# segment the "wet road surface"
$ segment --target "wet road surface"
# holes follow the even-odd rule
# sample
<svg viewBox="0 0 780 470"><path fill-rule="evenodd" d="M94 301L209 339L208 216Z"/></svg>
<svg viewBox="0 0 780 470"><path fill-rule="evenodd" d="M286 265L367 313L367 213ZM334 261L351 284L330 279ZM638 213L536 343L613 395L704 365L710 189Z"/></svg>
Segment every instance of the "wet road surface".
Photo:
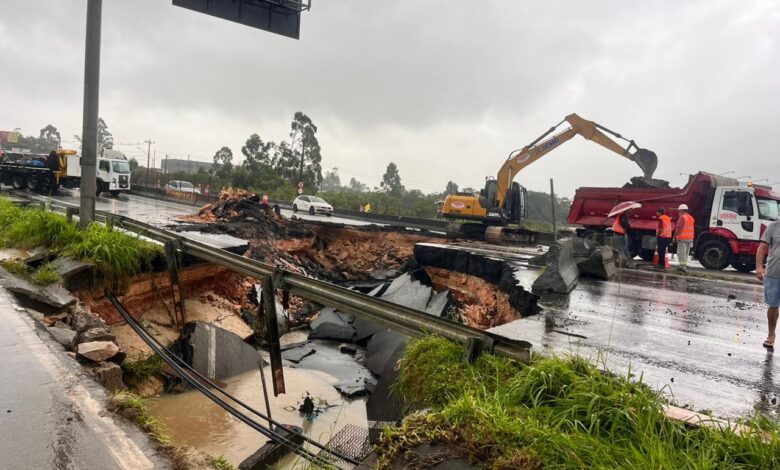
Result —
<svg viewBox="0 0 780 470"><path fill-rule="evenodd" d="M780 358L775 364L773 354L760 345L766 336L766 313L761 286L665 275L661 273L624 270L613 282L582 279L570 296L544 295L540 302L544 309L541 314L497 327L489 330L504 336L532 341L535 348L560 353L575 353L595 358L611 370L624 374L629 371L679 404L692 404L696 410L713 410L717 416L737 417L759 410L776 416L779 411ZM526 269L518 271L517 276L523 286L529 288L538 272Z"/></svg>
<svg viewBox="0 0 780 470"><path fill-rule="evenodd" d="M16 304L8 292L0 288L0 367L0 440L0 470L29 469L145 469L170 468L169 463L155 456L150 441L138 430L126 424L118 425L105 410L105 392L101 387L86 377L74 360L67 357L59 344L48 338L40 338L36 333L36 325L24 310Z"/></svg>

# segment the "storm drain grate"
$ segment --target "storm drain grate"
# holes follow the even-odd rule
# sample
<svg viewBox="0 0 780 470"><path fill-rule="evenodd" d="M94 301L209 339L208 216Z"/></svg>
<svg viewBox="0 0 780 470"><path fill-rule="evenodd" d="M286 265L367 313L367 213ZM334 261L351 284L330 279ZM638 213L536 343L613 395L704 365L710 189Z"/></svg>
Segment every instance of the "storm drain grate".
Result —
<svg viewBox="0 0 780 470"><path fill-rule="evenodd" d="M371 447L368 437L368 429L352 424L348 424L334 435L326 445L327 449L341 453L358 461L362 461L371 453ZM341 468L349 468L353 466L341 459L335 460L327 451L323 450L319 454L320 457L326 458Z"/></svg>

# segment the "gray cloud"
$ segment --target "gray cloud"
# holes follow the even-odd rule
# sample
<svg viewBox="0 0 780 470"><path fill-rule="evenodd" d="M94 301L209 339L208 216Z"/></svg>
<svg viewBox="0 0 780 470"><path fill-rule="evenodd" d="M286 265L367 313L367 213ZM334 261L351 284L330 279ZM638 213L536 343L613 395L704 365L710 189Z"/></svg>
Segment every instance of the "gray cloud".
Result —
<svg viewBox="0 0 780 470"><path fill-rule="evenodd" d="M101 113L120 142L133 143L152 136L159 151L208 157L225 143L236 151L252 131L271 141L285 138L292 113L302 109L319 125L325 165L376 185L389 161L396 161L407 186L440 191L450 178L463 186L480 186L485 175L494 175L508 152L525 144L573 111L597 121L656 151L661 158L658 175L680 184L682 171L730 171L780 181L780 166L771 141L780 103L777 90L780 7L773 1L564 2L318 1L303 16L301 41L291 40L173 7L168 0L104 0ZM51 121L67 135L80 132L85 2L74 0L0 1L0 61L2 65L0 129L21 127L30 134ZM545 189L553 176L561 193L571 195L577 186L620 185L639 170L598 146L578 139L526 169L517 179L532 189Z"/></svg>

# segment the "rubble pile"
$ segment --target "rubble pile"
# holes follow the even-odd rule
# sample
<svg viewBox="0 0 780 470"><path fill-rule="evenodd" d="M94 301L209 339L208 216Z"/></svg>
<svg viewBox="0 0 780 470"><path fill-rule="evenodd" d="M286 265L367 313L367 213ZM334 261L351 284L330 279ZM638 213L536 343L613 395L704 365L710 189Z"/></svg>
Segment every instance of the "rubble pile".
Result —
<svg viewBox="0 0 780 470"><path fill-rule="evenodd" d="M431 237L407 233L397 228L372 226L358 227L348 227L332 224L317 224L279 215L256 195L240 190L229 189L221 193L218 201L202 207L196 215L181 217L181 221L198 224L176 229L195 230L207 233L219 233L250 240L250 248L246 255L258 260L278 265L287 270L314 277L336 282L365 281L395 277L400 273L402 265L411 258L414 244L423 241L429 241Z"/></svg>

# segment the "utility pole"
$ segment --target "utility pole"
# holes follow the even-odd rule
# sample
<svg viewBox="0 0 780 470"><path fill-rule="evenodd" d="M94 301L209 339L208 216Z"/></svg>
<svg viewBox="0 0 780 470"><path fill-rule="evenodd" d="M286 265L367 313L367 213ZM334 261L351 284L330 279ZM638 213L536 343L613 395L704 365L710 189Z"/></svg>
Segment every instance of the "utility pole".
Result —
<svg viewBox="0 0 780 470"><path fill-rule="evenodd" d="M156 171L156 167L156 151L154 151L152 159L152 168L155 168ZM159 183L157 176L155 177L156 183ZM155 186L160 186L157 184L155 184ZM156 172L155 170L155 174Z"/></svg>
<svg viewBox="0 0 780 470"><path fill-rule="evenodd" d="M187 173L189 176L190 172L190 156L191 155L187 154Z"/></svg>
<svg viewBox="0 0 780 470"><path fill-rule="evenodd" d="M146 183L147 187L149 185L150 163L151 150L150 149L152 144L156 143L150 139L148 139L143 142L148 144L147 157L147 163L146 170L147 168L146 177Z"/></svg>
<svg viewBox="0 0 780 470"><path fill-rule="evenodd" d="M82 228L86 228L94 219L96 191L97 127L98 123L101 33L102 0L88 0L87 7L84 76L84 96L82 126L82 150L79 223Z"/></svg>

